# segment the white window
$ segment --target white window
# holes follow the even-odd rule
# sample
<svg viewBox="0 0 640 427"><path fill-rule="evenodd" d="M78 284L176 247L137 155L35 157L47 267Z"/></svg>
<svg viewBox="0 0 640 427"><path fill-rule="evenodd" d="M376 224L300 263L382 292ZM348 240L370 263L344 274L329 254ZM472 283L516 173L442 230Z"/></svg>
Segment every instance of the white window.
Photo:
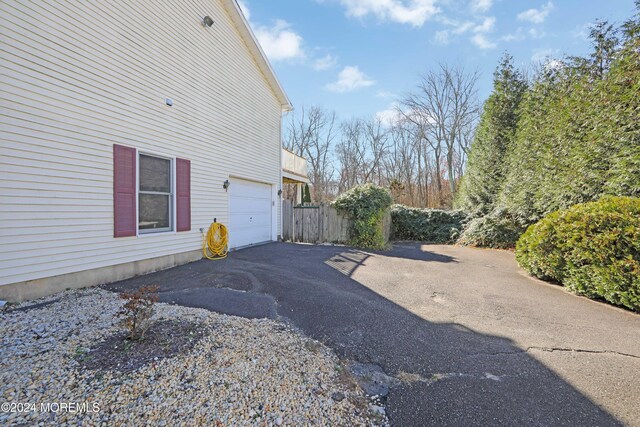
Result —
<svg viewBox="0 0 640 427"><path fill-rule="evenodd" d="M174 198L173 189L173 169L172 160L145 154L139 154L138 215L138 229L140 234L147 233L173 231L173 202Z"/></svg>

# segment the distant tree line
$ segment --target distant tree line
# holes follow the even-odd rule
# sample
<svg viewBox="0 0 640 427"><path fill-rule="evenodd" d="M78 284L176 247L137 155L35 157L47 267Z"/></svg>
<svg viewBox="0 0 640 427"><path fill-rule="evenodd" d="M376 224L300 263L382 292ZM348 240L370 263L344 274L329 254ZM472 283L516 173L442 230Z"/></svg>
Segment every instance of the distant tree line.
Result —
<svg viewBox="0 0 640 427"><path fill-rule="evenodd" d="M307 159L313 201L318 202L332 200L338 195L358 185L370 183L390 189L394 202L417 207L450 207L464 166L479 113L479 105L476 94L477 73L469 73L461 68L442 65L437 70L426 73L416 88L399 101L394 120L387 121L380 117L354 118L339 120L335 113L316 106L301 109L299 113L292 115L285 132L284 143L286 148Z"/></svg>

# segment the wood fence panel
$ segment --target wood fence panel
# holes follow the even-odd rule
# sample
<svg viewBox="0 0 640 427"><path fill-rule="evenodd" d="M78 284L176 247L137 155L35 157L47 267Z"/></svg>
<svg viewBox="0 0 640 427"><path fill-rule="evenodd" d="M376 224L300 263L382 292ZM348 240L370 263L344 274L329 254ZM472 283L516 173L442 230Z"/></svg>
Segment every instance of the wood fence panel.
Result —
<svg viewBox="0 0 640 427"><path fill-rule="evenodd" d="M325 223L326 221L325 230L325 242L334 242L337 240L336 225L336 210L328 206L325 210Z"/></svg>
<svg viewBox="0 0 640 427"><path fill-rule="evenodd" d="M283 201L282 217L283 225L283 239L288 241L310 243L346 243L349 239L349 233L350 221L329 205L294 207L291 201ZM383 218L382 229L385 240L389 241L391 226L391 216L388 212Z"/></svg>
<svg viewBox="0 0 640 427"><path fill-rule="evenodd" d="M348 242L350 238L349 234L350 224L350 220L342 215L339 215L336 211L337 225L337 233L336 240L344 243Z"/></svg>
<svg viewBox="0 0 640 427"><path fill-rule="evenodd" d="M325 205L320 205L319 213L320 221L321 221L320 228L320 242L331 242L330 238L329 229L330 225L329 212L332 207Z"/></svg>
<svg viewBox="0 0 640 427"><path fill-rule="evenodd" d="M392 222L391 213L387 212L383 218L382 227L383 234L385 242L389 242L390 238L391 230L391 220Z"/></svg>
<svg viewBox="0 0 640 427"><path fill-rule="evenodd" d="M293 208L294 216L294 229L293 242L303 242L304 214L304 210L299 208Z"/></svg>
<svg viewBox="0 0 640 427"><path fill-rule="evenodd" d="M319 208L304 208L304 218L305 216L303 235L303 242L310 243L317 243L319 240L319 235L318 231L319 227Z"/></svg>
<svg viewBox="0 0 640 427"><path fill-rule="evenodd" d="M328 224L326 228L326 240L324 241L331 242L344 243L348 241L348 234L349 220L339 213L332 207L328 206L326 212L326 216Z"/></svg>

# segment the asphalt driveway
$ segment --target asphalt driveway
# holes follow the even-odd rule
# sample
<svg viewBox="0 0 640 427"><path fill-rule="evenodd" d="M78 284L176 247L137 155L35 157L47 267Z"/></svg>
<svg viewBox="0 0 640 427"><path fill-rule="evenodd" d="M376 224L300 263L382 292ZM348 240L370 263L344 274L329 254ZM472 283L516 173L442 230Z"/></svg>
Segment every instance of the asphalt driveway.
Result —
<svg viewBox="0 0 640 427"><path fill-rule="evenodd" d="M511 252L431 245L397 244L391 252L372 253L341 247L275 243L234 252L224 261L201 261L106 286L113 291L154 283L161 287L161 300L242 316L279 318L298 327L306 334L332 347L342 359L380 366L394 380L387 398L387 413L394 426L453 425L640 425L640 316L607 305L572 295L561 288L532 279L519 271Z"/></svg>

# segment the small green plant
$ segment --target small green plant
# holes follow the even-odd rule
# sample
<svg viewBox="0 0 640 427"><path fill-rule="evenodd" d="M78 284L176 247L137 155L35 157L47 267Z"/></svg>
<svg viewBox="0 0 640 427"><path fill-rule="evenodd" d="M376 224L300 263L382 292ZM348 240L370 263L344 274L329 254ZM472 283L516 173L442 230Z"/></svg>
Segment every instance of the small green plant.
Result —
<svg viewBox="0 0 640 427"><path fill-rule="evenodd" d="M575 292L593 298L602 298L614 304L626 307L635 311L640 311L640 198L606 196L598 201L576 205L568 209L551 213L537 223L529 227L518 241L516 248L516 257L520 265L530 273L542 279L549 280L562 284Z"/></svg>
<svg viewBox="0 0 640 427"><path fill-rule="evenodd" d="M122 324L128 331L128 338L131 340L142 340L146 332L152 324L151 318L154 313L154 304L159 301L158 292L158 286L144 286L135 291L121 293L119 298L127 300L117 315L122 319Z"/></svg>
<svg viewBox="0 0 640 427"><path fill-rule="evenodd" d="M384 249L387 244L384 237L383 230L383 218L392 202L391 196L386 189L370 184L365 184L354 188L340 195L332 204L338 211L349 217L351 221L350 238L350 244L359 247L375 249Z"/></svg>
<svg viewBox="0 0 640 427"><path fill-rule="evenodd" d="M307 184L305 184L303 198L303 203L305 204L309 204L312 202L310 192L309 185Z"/></svg>
<svg viewBox="0 0 640 427"><path fill-rule="evenodd" d="M88 348L80 346L77 346L74 353L73 358L79 362L83 362L91 358L90 354L90 350Z"/></svg>

